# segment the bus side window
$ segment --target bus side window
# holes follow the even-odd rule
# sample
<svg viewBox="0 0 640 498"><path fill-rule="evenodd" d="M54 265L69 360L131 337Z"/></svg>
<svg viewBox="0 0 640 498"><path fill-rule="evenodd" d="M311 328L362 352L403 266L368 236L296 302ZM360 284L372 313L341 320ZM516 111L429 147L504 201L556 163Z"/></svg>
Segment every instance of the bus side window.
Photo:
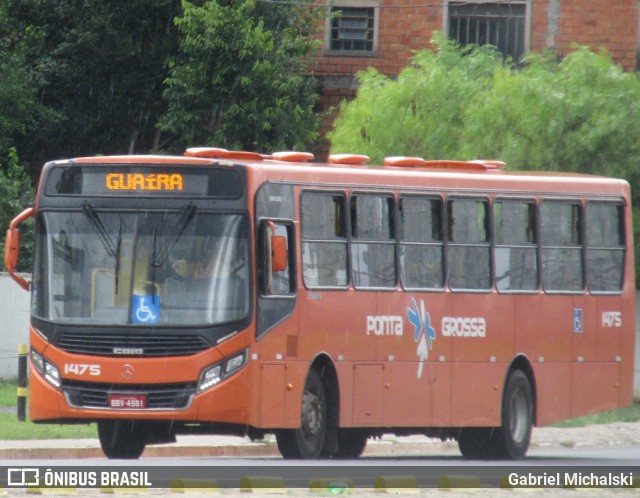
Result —
<svg viewBox="0 0 640 498"><path fill-rule="evenodd" d="M294 250L292 245L293 237L293 225L266 221L261 223L259 232L260 278L260 293L265 296L273 295L288 296L295 293L295 266L293 260Z"/></svg>
<svg viewBox="0 0 640 498"><path fill-rule="evenodd" d="M351 197L351 220L352 240L351 247L352 277L355 288L392 288L396 286L396 277L395 254L396 246L394 220L394 197L387 195L357 194Z"/></svg>
<svg viewBox="0 0 640 498"><path fill-rule="evenodd" d="M401 279L405 289L442 289L444 282L444 244L442 230L442 218L443 210L441 198L425 197L412 195L401 197L399 206L400 222L400 245Z"/></svg>
<svg viewBox="0 0 640 498"><path fill-rule="evenodd" d="M560 201L550 200L542 202L540 207L541 245L541 260L542 282L545 291L576 292L582 292L584 287L583 261L582 206L576 201Z"/></svg>
<svg viewBox="0 0 640 498"><path fill-rule="evenodd" d="M534 201L508 200L497 200L493 205L493 212L495 247L495 273L497 289L502 292L532 292L538 289L537 237L536 226L536 207Z"/></svg>
<svg viewBox="0 0 640 498"><path fill-rule="evenodd" d="M625 260L624 207L621 203L601 202L592 201L587 203L587 221L586 225L587 237L587 279L590 292L597 293L616 293L622 291L624 278Z"/></svg>
<svg viewBox="0 0 640 498"><path fill-rule="evenodd" d="M449 242L447 251L448 265L448 277L450 288L454 290L486 290L491 288L491 272L489 216L489 207L487 199L481 198L454 198L447 201L448 237Z"/></svg>
<svg viewBox="0 0 640 498"><path fill-rule="evenodd" d="M309 288L346 288L348 275L347 266L347 250L345 196L341 193L321 192L304 192L301 201L302 265L302 274L305 285Z"/></svg>

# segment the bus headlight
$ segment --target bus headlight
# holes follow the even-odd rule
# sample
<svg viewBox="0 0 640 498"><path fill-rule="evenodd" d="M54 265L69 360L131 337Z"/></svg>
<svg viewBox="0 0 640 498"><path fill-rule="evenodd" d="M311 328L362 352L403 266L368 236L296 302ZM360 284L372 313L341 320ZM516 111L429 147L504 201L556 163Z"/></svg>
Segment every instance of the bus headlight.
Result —
<svg viewBox="0 0 640 498"><path fill-rule="evenodd" d="M207 369L202 373L198 387L198 392L202 392L219 383L222 379L222 364L218 364L214 366Z"/></svg>
<svg viewBox="0 0 640 498"><path fill-rule="evenodd" d="M59 389L61 385L61 381L59 371L57 367L53 363L49 362L46 358L35 351L31 350L31 357L32 363L35 369L46 381L57 389Z"/></svg>
<svg viewBox="0 0 640 498"><path fill-rule="evenodd" d="M246 356L245 352L230 358L226 361L225 366L225 376L233 374L234 372L238 370L243 366L245 362Z"/></svg>
<svg viewBox="0 0 640 498"><path fill-rule="evenodd" d="M232 375L241 369L246 363L248 355L248 351L246 350L238 354L233 356L221 362L214 364L203 371L200 377L198 385L198 393L202 392L216 385L226 378Z"/></svg>

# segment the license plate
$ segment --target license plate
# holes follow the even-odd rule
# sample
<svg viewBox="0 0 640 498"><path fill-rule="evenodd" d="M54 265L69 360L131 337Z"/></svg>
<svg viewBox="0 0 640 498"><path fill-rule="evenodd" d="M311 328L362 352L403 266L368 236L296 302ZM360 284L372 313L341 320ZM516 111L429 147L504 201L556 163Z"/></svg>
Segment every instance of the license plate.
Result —
<svg viewBox="0 0 640 498"><path fill-rule="evenodd" d="M108 407L115 409L145 409L147 406L147 399L146 395L138 394L110 394L108 397Z"/></svg>

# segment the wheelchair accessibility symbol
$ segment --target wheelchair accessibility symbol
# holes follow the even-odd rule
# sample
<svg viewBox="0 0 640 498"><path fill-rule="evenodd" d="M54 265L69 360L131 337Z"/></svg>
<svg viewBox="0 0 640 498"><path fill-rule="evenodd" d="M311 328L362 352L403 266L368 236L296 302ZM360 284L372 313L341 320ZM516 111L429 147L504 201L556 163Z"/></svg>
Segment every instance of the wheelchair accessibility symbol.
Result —
<svg viewBox="0 0 640 498"><path fill-rule="evenodd" d="M154 324L159 322L160 312L160 296L147 296L133 295L132 318L132 323Z"/></svg>
<svg viewBox="0 0 640 498"><path fill-rule="evenodd" d="M583 312L582 308L574 308L573 313L573 332L576 333L582 333L583 331Z"/></svg>

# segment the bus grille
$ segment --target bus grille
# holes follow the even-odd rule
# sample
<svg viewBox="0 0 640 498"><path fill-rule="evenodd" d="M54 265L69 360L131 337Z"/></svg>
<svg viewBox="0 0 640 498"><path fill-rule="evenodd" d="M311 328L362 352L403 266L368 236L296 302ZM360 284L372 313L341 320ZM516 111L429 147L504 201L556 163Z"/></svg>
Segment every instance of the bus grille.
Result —
<svg viewBox="0 0 640 498"><path fill-rule="evenodd" d="M133 335L125 333L113 333L105 334L97 333L89 335L85 333L63 332L55 343L60 349L68 352L96 356L119 357L126 356L149 357L163 357L192 355L208 349L210 345L204 338L198 335L175 335L143 334Z"/></svg>
<svg viewBox="0 0 640 498"><path fill-rule="evenodd" d="M108 394L120 393L145 395L147 400L147 409L184 409L189 406L192 398L196 393L196 383L168 384L161 385L119 384L103 384L63 380L62 389L69 403L75 407L98 408L108 408Z"/></svg>

